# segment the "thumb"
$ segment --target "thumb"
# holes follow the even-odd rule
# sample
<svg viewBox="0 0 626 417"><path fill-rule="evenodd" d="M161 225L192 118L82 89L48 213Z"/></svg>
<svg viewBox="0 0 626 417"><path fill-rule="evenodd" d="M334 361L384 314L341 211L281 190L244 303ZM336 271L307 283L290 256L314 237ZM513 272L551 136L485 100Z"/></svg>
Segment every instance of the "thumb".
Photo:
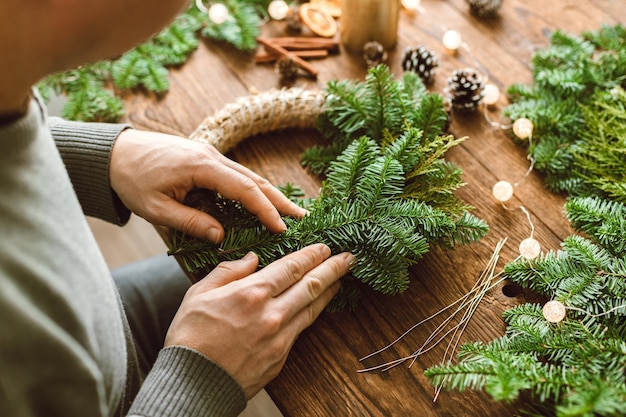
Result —
<svg viewBox="0 0 626 417"><path fill-rule="evenodd" d="M212 216L200 210L185 205L180 203L175 200L170 200L162 206L162 215L158 218L158 223L164 226L170 227L195 237L208 240L214 243L220 243L224 236L224 230L221 224Z"/></svg>
<svg viewBox="0 0 626 417"><path fill-rule="evenodd" d="M233 261L224 261L217 265L206 277L199 281L197 285L201 288L202 291L206 291L224 286L230 283L246 277L252 274L257 270L258 264L258 256L252 252L250 252L240 259Z"/></svg>

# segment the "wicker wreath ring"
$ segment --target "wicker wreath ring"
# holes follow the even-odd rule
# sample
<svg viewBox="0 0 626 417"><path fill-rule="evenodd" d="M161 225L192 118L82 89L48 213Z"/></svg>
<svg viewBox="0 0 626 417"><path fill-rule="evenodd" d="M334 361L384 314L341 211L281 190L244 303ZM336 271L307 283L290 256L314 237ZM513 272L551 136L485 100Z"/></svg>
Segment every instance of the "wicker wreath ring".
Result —
<svg viewBox="0 0 626 417"><path fill-rule="evenodd" d="M214 115L206 118L189 137L190 139L210 144L223 153L228 152L245 139L256 135L289 128L314 128L317 117L322 113L325 101L325 93L321 91L314 91L295 88L272 90L254 95L241 97L232 103L228 104Z"/></svg>

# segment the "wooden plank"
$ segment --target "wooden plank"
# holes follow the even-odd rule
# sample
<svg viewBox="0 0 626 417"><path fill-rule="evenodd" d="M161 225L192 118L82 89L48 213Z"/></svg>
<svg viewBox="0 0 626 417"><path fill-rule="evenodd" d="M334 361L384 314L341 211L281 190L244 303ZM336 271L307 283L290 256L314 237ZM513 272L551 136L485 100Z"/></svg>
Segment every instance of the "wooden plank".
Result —
<svg viewBox="0 0 626 417"><path fill-rule="evenodd" d="M500 239L507 238L498 268L518 256L518 243L530 234L531 225L521 207L528 211L537 238L545 250L557 250L562 240L572 232L561 211L566 197L548 193L538 172L526 174L529 164L525 150L509 138L510 131L492 127L479 112L467 115L452 115L451 132L458 137L467 136L468 140L448 153L448 158L462 167L467 185L459 191L459 196L476 207L474 214L486 220L491 227L490 234L479 242L452 250L433 248L411 272L411 288L400 296L385 296L366 290L355 312L326 313L297 340L281 374L266 388L284 416L493 416L514 415L519 404L497 403L481 392L443 392L433 403L433 388L422 374L424 369L441 361L447 341L419 358L411 368L400 366L386 373L357 373L364 367L412 353L431 333L439 322L428 322L385 353L361 363L360 358L386 345L413 325L461 297L472 287ZM466 67L485 67L491 81L503 91L512 83L532 82L531 57L538 49L549 46L549 35L558 28L575 35L584 30L596 30L604 23L613 24L626 21L626 10L615 0L505 0L495 19L481 19L470 15L466 0L422 0L425 15L402 13L398 45L389 54L387 62L394 74L401 77L400 59L405 48L422 44L439 55L440 63L431 91L442 92L452 71ZM170 92L158 100L148 95L134 94L126 97L128 119L138 127L187 136L208 116L240 96L282 87L273 66L253 64L254 52L244 53L222 43L206 41L185 66L173 72ZM294 183L302 187L308 196L316 196L321 180L311 175L299 165L301 151L324 140L316 132L298 130L272 133L248 139L228 155L258 172L275 184ZM511 298L503 293L505 282L488 292L461 341L490 340L504 333L502 312L526 300L536 299L535 295L522 291ZM342 50L339 54L311 62L319 71L317 81L301 77L293 85L318 90L334 79L363 79L367 72L362 57ZM513 199L504 207L491 197L491 187L499 180L518 182ZM460 31L467 47L451 54L442 47L441 37L448 28ZM284 26L280 21L262 27L265 36L285 36ZM491 117L508 125L500 113L509 102L503 94L492 113Z"/></svg>

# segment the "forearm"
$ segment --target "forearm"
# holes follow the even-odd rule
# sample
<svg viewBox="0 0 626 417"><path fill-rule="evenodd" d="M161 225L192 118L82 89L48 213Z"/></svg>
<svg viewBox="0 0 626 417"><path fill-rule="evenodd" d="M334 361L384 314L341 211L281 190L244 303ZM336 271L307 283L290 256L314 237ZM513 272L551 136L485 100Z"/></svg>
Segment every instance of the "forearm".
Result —
<svg viewBox="0 0 626 417"><path fill-rule="evenodd" d="M78 198L85 214L116 224L121 225L127 222L131 212L125 207L111 187L109 175L109 171L111 152L116 139L122 131L131 126L124 124L90 123L68 121L54 117L49 119L49 126L57 146L60 152Z"/></svg>
<svg viewBox="0 0 626 417"><path fill-rule="evenodd" d="M200 415L211 417L235 417L241 413L246 406L246 400L243 390L237 382L225 371L220 366L194 350L178 346L166 347L161 351L154 366L144 382L130 409L129 417L178 417Z"/></svg>

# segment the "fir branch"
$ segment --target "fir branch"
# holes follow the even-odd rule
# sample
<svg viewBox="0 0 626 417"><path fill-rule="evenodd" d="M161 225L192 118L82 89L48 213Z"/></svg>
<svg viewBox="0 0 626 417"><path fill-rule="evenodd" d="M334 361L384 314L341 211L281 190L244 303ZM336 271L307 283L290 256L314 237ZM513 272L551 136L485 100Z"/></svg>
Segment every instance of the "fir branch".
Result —
<svg viewBox="0 0 626 417"><path fill-rule="evenodd" d="M580 177L592 188L615 200L626 204L626 92L621 88L614 88L609 91L598 91L589 105L583 106L582 110L586 123L586 129L581 132L581 142L575 150L575 162L581 169Z"/></svg>
<svg viewBox="0 0 626 417"><path fill-rule="evenodd" d="M574 228L591 236L593 240L601 245L608 250L615 256L622 257L626 257L626 206L620 203L591 197L570 198L566 203L565 208L568 219Z"/></svg>
<svg viewBox="0 0 626 417"><path fill-rule="evenodd" d="M402 101L422 91L414 79L407 86L395 81L387 69L380 67L372 70L370 77L362 85L354 82L330 83L338 94L331 99L332 103L321 117L324 121L351 120L333 112L341 108L340 113L358 114L363 108L378 109L377 121L360 124L357 130L351 123L337 123L342 129L334 127L335 137L344 144L358 130L366 133L371 125L380 132L380 143L368 136L363 136L346 145L337 157L329 163L327 176L323 183L318 197L307 200L306 206L310 214L301 220L287 218L288 231L279 235L271 234L238 204L206 191L197 195L209 194L203 199L185 201L190 205L210 213L225 227L226 237L220 245L209 244L200 250L198 240L177 232L170 253L176 255L195 272L209 270L224 260L238 259L251 249L258 253L261 267L285 254L317 242L326 243L333 253L348 251L355 253L356 262L351 271L353 278L384 294L395 294L406 290L409 284L408 268L416 264L427 251L431 242L447 247L469 243L482 237L489 231L486 223L468 213L469 206L454 197L454 191L461 186L459 169L443 160L445 152L462 141L449 136L432 135L426 138L421 131L404 121L419 119L414 107ZM357 291L353 288L344 291L353 298L335 303L333 307L351 305ZM410 116L391 109L389 103L400 103ZM363 106L356 97L367 97L372 106ZM433 114L436 101L428 101L427 111ZM420 193L408 186L418 182L423 186ZM354 287L354 280L346 279L347 285ZM339 96L347 98L347 104L340 102ZM387 123L386 119L394 120L399 124ZM428 186L435 191L428 193ZM203 260L209 262L200 267Z"/></svg>
<svg viewBox="0 0 626 417"><path fill-rule="evenodd" d="M535 162L535 167L546 174L546 184L554 191L567 191L571 196L565 205L566 215L576 230L587 234L590 239L572 234L563 241L561 250L549 252L534 260L520 259L505 265L505 275L513 281L550 299L555 299L566 305L567 317L557 325L544 319L541 305L525 304L508 310L503 314L507 324L506 335L489 343L472 343L461 346L457 364L448 363L428 369L425 374L436 384L451 389L483 389L496 399L509 401L518 398L522 390L530 392L550 414L561 416L613 416L623 414L626 397L626 215L624 203L626 184L625 177L626 95L620 86L626 78L626 31L620 24L576 37L558 31L553 34L551 47L533 56L534 86L513 85L508 89L512 102L505 112L510 118L527 117L534 123L532 142L528 150Z"/></svg>
<svg viewBox="0 0 626 417"><path fill-rule="evenodd" d="M204 17L204 26L201 32L204 37L227 42L233 45L238 49L245 51L253 50L257 46L256 39L260 34L260 19L258 14L261 9L252 4L248 4L244 1L238 0L226 0L223 2L228 10L231 17L224 22L219 24L211 22L208 18L208 16ZM261 10L267 10L268 1L265 1L265 7Z"/></svg>
<svg viewBox="0 0 626 417"><path fill-rule="evenodd" d="M393 142L409 128L422 132L423 141L428 142L441 134L448 118L443 105L443 99L440 95L429 93L418 76L410 72L404 73L402 80L395 80L386 65L380 65L369 70L364 83L352 80L332 81L326 85L326 101L323 115L318 121L318 130L331 141L326 153L316 150L316 154L307 153L303 162L307 166L315 166L315 172L324 172L323 165L328 159L336 158L353 140L361 136L368 136L385 149L387 142ZM315 160L316 155L322 155L324 159Z"/></svg>
<svg viewBox="0 0 626 417"><path fill-rule="evenodd" d="M544 320L541 305L525 304L505 311L504 316L507 326L506 335L487 344L475 343L463 345L458 354L459 364L448 363L428 369L425 374L436 384L451 389L484 389L497 400L512 400L518 398L522 390L529 392L545 406L555 404L551 413L564 416L619 415L626 400L626 314L626 258L622 251L614 250L612 243L623 233L624 208L622 204L590 197L584 198L578 197L569 199L566 208L575 228L588 232L597 243L579 236L573 235L565 239L561 251L548 253L535 260L520 259L505 265L505 275L515 282L549 298L561 301L567 308L567 317L560 323L554 324Z"/></svg>
<svg viewBox="0 0 626 417"><path fill-rule="evenodd" d="M92 65L83 66L76 69L54 74L41 81L37 87L44 100L48 100L54 95L67 94L67 101L61 113L62 117L72 120L83 121L106 121L115 120L123 115L123 105L120 99L113 95L113 93L105 88L102 79L110 73L111 61L102 61Z"/></svg>
<svg viewBox="0 0 626 417"><path fill-rule="evenodd" d="M623 127L624 110L622 85L626 79L626 31L622 25L604 26L598 31L575 36L558 31L552 35L550 48L538 51L533 57L533 72L534 84L530 86L513 85L507 90L512 102L504 111L512 119L526 117L534 122L532 144L528 150L533 157L537 169L545 173L548 187L557 192L565 191L572 195L602 195L622 201L626 200L626 175L624 171L624 158Z"/></svg>
<svg viewBox="0 0 626 417"><path fill-rule="evenodd" d="M62 116L71 120L116 122L123 116L123 104L118 95L125 90L142 87L150 91L162 94L169 90L169 67L185 64L191 54L197 47L201 37L224 41L230 43L236 48L246 51L252 50L257 46L256 38L260 32L261 17L267 14L267 10L270 0L227 0L225 3L232 18L219 25L211 22L207 14L199 10L193 4L183 13L176 17L172 23L152 38L132 49L113 61L107 60L47 77L37 85L46 101L53 95L63 94L67 96L67 101L62 111Z"/></svg>

